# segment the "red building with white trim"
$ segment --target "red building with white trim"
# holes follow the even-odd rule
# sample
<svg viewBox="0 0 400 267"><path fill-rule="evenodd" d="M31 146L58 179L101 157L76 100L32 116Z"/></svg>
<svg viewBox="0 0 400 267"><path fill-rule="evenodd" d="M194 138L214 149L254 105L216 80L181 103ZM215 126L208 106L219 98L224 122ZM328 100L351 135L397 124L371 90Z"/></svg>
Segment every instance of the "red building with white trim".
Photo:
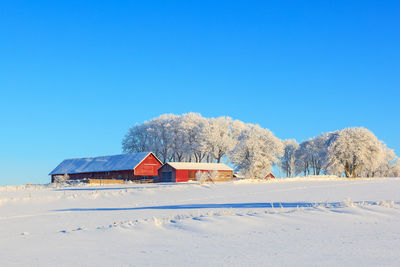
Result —
<svg viewBox="0 0 400 267"><path fill-rule="evenodd" d="M232 180L233 176L233 169L222 163L203 163L181 162L168 162L159 168L158 172L159 176L159 181L164 182L181 182L196 181L196 172L218 172L218 176L216 181L225 181Z"/></svg>
<svg viewBox="0 0 400 267"><path fill-rule="evenodd" d="M69 180L98 179L103 180L101 179L140 181L138 180L154 181L158 181L158 169L162 166L162 162L151 152L139 152L141 153L96 157L71 159L67 159L62 162L50 173L52 182L55 182L58 177L67 176Z"/></svg>

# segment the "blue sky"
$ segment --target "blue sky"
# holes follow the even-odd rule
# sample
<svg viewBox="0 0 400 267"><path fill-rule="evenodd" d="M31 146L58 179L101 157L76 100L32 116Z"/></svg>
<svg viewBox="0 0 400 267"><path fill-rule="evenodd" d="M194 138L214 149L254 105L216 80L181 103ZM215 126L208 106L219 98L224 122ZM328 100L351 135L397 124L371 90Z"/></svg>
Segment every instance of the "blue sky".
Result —
<svg viewBox="0 0 400 267"><path fill-rule="evenodd" d="M67 1L13 1L0 1L0 115L1 134L0 143L0 184L45 183L49 181L48 173L64 158L117 154L121 152L121 140L130 126L164 113L198 112L207 117L226 115L247 122L257 123L273 132L280 138L294 138L299 141L329 131L351 126L364 126L371 130L399 155L400 73L400 3L396 1L156 1Z"/></svg>

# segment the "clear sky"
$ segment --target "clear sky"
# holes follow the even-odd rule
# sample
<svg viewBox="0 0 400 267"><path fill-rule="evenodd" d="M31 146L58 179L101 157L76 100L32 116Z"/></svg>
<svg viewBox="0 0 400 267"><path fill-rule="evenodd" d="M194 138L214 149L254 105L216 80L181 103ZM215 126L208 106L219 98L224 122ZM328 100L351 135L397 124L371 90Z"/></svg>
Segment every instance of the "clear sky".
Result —
<svg viewBox="0 0 400 267"><path fill-rule="evenodd" d="M364 126L371 130L399 155L400 151L400 20L400 1L155 1L31 1L7 0L0 3L0 184L49 183L48 173L62 160L68 158L117 154L121 153L121 141L130 126L164 113L198 112L207 117L226 115L270 129L279 139L294 138L298 141L329 131L351 126Z"/></svg>

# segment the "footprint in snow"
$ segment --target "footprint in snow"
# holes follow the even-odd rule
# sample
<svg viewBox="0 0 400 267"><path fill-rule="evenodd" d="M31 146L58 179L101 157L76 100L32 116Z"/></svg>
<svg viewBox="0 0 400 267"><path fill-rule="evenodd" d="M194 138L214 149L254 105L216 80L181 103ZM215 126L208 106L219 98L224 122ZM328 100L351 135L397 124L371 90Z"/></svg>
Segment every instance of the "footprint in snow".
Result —
<svg viewBox="0 0 400 267"><path fill-rule="evenodd" d="M82 226L83 227L79 227L75 229L71 230L61 230L58 232L63 233L70 233L72 231L82 231L87 229L86 227Z"/></svg>

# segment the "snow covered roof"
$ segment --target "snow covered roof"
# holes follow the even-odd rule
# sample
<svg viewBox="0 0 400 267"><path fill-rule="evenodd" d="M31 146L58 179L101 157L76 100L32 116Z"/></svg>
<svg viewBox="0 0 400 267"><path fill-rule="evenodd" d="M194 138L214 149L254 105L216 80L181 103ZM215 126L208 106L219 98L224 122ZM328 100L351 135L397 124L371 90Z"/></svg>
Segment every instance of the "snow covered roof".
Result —
<svg viewBox="0 0 400 267"><path fill-rule="evenodd" d="M61 162L49 175L60 174L66 174L94 172L116 171L123 170L132 170L152 152L139 152L141 153L128 154L124 154L109 156L93 157L85 158L67 159Z"/></svg>
<svg viewBox="0 0 400 267"><path fill-rule="evenodd" d="M232 171L233 169L223 163L202 163L184 162L169 162L167 163L175 169L197 170L216 170L214 171L221 170Z"/></svg>

